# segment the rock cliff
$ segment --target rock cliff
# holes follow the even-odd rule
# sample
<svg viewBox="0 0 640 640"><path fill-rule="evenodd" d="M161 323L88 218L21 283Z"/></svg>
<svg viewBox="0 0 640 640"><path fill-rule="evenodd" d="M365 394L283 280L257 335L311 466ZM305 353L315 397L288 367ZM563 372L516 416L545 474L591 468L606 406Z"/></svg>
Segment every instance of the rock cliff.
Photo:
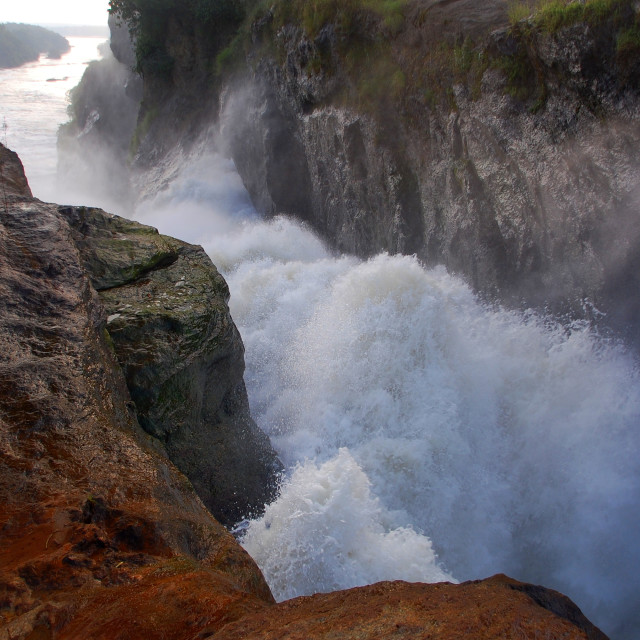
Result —
<svg viewBox="0 0 640 640"><path fill-rule="evenodd" d="M162 187L163 160L176 153L187 155L213 121L221 125L227 147L257 208L267 214L286 213L304 219L338 250L366 256L382 251L416 254L427 265L441 264L467 279L477 291L508 305L538 307L556 313L595 320L638 342L640 329L633 320L640 311L638 185L640 38L638 10L630 0L594 0L566 5L546 3L537 15L522 4L523 18L510 17L505 0L486 3L411 0L397 3L320 3L319 8L287 12L285 2L254 11L231 45L216 56L195 37L194 24L168 17L163 51L173 63L170 75L146 74L131 166L139 171L139 193ZM235 54L237 61L226 69L220 62ZM115 51L126 61L125 49L120 42Z"/></svg>
<svg viewBox="0 0 640 640"><path fill-rule="evenodd" d="M3 205L6 210L9 204L9 198L17 196L20 197L32 197L32 193L25 175L23 165L16 153L0 144L0 187L2 191Z"/></svg>
<svg viewBox="0 0 640 640"><path fill-rule="evenodd" d="M33 200L25 188L8 192L0 212L0 506L0 638L75 638L188 637L207 624L229 620L273 601L258 568L224 528L209 514L184 476L172 465L159 443L139 427L123 373L116 360L105 325L105 311L85 269L70 228L57 206Z"/></svg>
<svg viewBox="0 0 640 640"><path fill-rule="evenodd" d="M210 353L222 349L219 359L228 358L237 335L225 317L223 281L196 248L162 236L146 227L95 210L46 204L32 198L17 157L1 148L3 163L3 201L0 219L0 640L126 639L281 638L454 638L464 634L479 638L556 637L597 640L605 638L567 598L555 592L500 576L476 583L427 585L388 583L275 604L258 568L232 537L208 512L189 482L170 461L160 441L142 429L138 421L147 421L170 449L173 436L186 446L186 432L196 426L179 421L161 400L158 408L135 396L144 377L148 394L159 394L168 383L182 389L194 381L194 364L199 358L210 372L229 377L230 404L242 405L240 381ZM171 324L185 324L181 341L169 329ZM198 423L201 415L177 415ZM196 446L210 446L196 435ZM195 397L205 393L196 383ZM168 366L169 380L159 372ZM212 292L223 299L212 303Z"/></svg>
<svg viewBox="0 0 640 640"><path fill-rule="evenodd" d="M469 281L476 290L510 305L528 305L590 318L594 307L607 315L606 323L637 340L640 285L638 280L640 225L638 214L640 171L636 150L640 142L638 48L622 49L619 23L615 17L598 22L580 21L553 29L532 18L509 28L504 5L497 1L479 13L485 23L469 14L469 2L408 3L403 25L380 56L390 65L370 72L364 63L352 71L339 28L331 23L311 38L305 28L288 25L278 27L254 25L254 41L273 36L279 56L256 55L246 83L225 93L222 121L232 157L257 207L266 213L286 212L306 220L339 250L366 256L380 251L415 253L427 265L443 264ZM360 76L382 84L381 95L369 93ZM631 24L638 20L636 9L626 7L625 19ZM398 77L399 89L384 76ZM370 57L369 67L381 64Z"/></svg>
<svg viewBox="0 0 640 640"><path fill-rule="evenodd" d="M63 207L58 210L68 223L82 261L107 313L106 329L123 372L142 428L163 443L170 459L191 481L198 495L217 519L225 525L231 525L260 510L275 497L277 475L282 468L267 438L251 418L244 381L244 346L227 307L229 295L227 284L202 249L160 234L154 229L98 210L79 207Z"/></svg>

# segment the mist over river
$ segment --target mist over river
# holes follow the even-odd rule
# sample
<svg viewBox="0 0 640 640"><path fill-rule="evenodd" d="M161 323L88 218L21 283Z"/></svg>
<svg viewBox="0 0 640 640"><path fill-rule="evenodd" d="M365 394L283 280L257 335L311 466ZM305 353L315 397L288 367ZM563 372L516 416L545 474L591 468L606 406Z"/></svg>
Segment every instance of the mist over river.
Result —
<svg viewBox="0 0 640 640"><path fill-rule="evenodd" d="M72 49L59 59L50 59L42 55L39 61L26 64L20 67L9 69L0 69L0 118L2 126L1 142L18 153L22 161L34 196L45 201L53 201L65 194L63 186L59 184L56 175L57 156L56 151L58 126L67 121L67 93L79 83L89 61L100 58L98 47L106 39L97 37L67 37Z"/></svg>
<svg viewBox="0 0 640 640"><path fill-rule="evenodd" d="M246 346L246 380L254 418L270 436L287 469L280 496L260 518L237 524L245 546L258 562L278 599L390 579L419 581L468 580L500 572L565 592L603 630L616 639L640 637L640 375L636 358L622 344L599 336L585 323L564 323L529 312L512 312L480 301L464 282L440 268L425 270L414 257L379 255L368 261L333 254L305 226L281 217L265 221L254 210L232 164L211 148L185 166L169 188L131 215L169 234L203 245L230 284L231 310ZM57 95L61 108L51 109L49 99L33 98L31 106L39 112L18 123L15 110L8 121L7 143L21 154L36 197L65 202L64 192L47 191L34 176L54 163L55 142L44 151L40 128L55 130L64 119L64 94ZM33 96L49 87L39 65L21 71L33 80ZM1 71L3 111L10 91L22 91L6 69Z"/></svg>

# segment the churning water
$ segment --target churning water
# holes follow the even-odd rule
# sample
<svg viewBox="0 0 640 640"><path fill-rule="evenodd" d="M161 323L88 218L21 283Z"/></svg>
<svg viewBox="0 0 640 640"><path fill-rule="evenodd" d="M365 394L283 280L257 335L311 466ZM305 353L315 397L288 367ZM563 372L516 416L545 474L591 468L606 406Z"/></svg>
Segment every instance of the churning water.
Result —
<svg viewBox="0 0 640 640"><path fill-rule="evenodd" d="M260 565L278 599L397 578L427 581L480 578L499 572L561 590L571 596L593 620L618 637L636 637L640 596L640 377L636 361L621 345L601 339L585 323L562 324L530 312L514 312L482 304L465 284L442 269L425 270L414 257L380 255L368 261L331 255L310 231L288 219L261 220L250 207L233 167L214 155L189 168L164 198L146 211L168 231L202 243L230 283L232 313L246 345L248 388L254 417L271 438L288 469L280 496L258 520L242 523L243 544Z"/></svg>
<svg viewBox="0 0 640 640"><path fill-rule="evenodd" d="M637 638L640 621L640 378L636 360L621 345L601 339L583 323L562 324L528 312L517 313L481 303L464 283L442 269L426 270L412 257L380 255L368 261L332 255L308 229L285 218L263 221L254 211L232 165L213 153L186 167L169 189L134 215L168 233L203 245L230 283L232 313L246 343L246 379L254 418L270 436L288 470L279 496L260 519L240 524L244 544L263 570L277 598L347 587L385 579L432 581L476 579L499 572L561 590L575 600L592 620L615 638Z"/></svg>

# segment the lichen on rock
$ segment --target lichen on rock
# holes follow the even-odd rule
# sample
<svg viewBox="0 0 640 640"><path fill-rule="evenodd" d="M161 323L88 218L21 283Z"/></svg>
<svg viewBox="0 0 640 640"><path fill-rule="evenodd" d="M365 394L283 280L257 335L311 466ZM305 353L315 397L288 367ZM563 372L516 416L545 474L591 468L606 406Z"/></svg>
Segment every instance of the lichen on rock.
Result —
<svg viewBox="0 0 640 640"><path fill-rule="evenodd" d="M281 465L267 438L250 416L244 380L244 346L228 309L229 290L226 283L201 247L194 246L160 234L153 228L94 209L61 206L60 211L70 224L84 264L106 310L108 331L143 428L162 443L174 464L187 475L203 502L222 523L230 525L252 514L260 513L265 504L274 498Z"/></svg>

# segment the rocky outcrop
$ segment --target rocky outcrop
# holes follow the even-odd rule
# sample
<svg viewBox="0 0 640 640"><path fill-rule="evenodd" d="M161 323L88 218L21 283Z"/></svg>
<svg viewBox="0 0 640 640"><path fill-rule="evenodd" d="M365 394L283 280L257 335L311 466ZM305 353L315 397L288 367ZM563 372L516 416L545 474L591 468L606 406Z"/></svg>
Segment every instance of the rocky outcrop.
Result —
<svg viewBox="0 0 640 640"><path fill-rule="evenodd" d="M0 186L4 209L8 209L10 197L32 197L32 193L25 175L23 165L16 153L0 144Z"/></svg>
<svg viewBox="0 0 640 640"><path fill-rule="evenodd" d="M518 582L502 575L487 579L455 585L444 583L430 585L399 582L386 582L341 592L297 598L246 616L210 635L214 640L271 639L291 640L301 638L355 640L368 640L392 638L431 638L441 640L456 640L463 637L478 639L554 638L606 640L606 636L590 623L570 600L555 591Z"/></svg>
<svg viewBox="0 0 640 640"><path fill-rule="evenodd" d="M251 419L244 381L244 346L227 307L229 292L226 283L202 249L160 234L154 229L95 209L65 207L58 209L69 224L83 263L107 313L107 330L125 377L141 425L147 432L162 442L171 460L191 480L197 493L216 518L224 524L230 525L260 510L275 497L277 475L281 470L281 465L266 436Z"/></svg>
<svg viewBox="0 0 640 640"><path fill-rule="evenodd" d="M69 225L56 207L24 196L8 196L0 212L0 561L0 639L71 638L191 637L208 625L222 624L273 602L259 570L231 536L206 510L187 480L168 459L161 445L139 427L122 371L115 358L105 325L105 311L85 270Z"/></svg>
<svg viewBox="0 0 640 640"><path fill-rule="evenodd" d="M636 151L640 142L638 52L623 56L612 24L579 22L555 32L524 25L521 32L503 28L507 15L491 14L483 47L465 49L465 38L478 36L478 24L460 22L458 37L441 45L451 60L439 60L431 39L451 31L452 15L470 3L430 3L422 14L408 12L403 30L391 43L391 58L406 70L438 64L436 78L453 74L445 102L437 97L438 86L406 86L399 97L367 106L362 97L344 100L345 87L362 92L348 72L338 33L325 29L312 41L300 28L282 27L277 33L280 61L256 54L254 72L240 90L230 89L225 97L223 125L231 154L256 206L266 213L286 212L306 220L339 250L366 256L380 251L414 253L427 265L442 264L466 278L475 289L508 304L534 306L582 317L597 308L616 329L640 339L635 318L640 310L640 219L638 215L640 168ZM318 74L310 61L329 60Z"/></svg>

